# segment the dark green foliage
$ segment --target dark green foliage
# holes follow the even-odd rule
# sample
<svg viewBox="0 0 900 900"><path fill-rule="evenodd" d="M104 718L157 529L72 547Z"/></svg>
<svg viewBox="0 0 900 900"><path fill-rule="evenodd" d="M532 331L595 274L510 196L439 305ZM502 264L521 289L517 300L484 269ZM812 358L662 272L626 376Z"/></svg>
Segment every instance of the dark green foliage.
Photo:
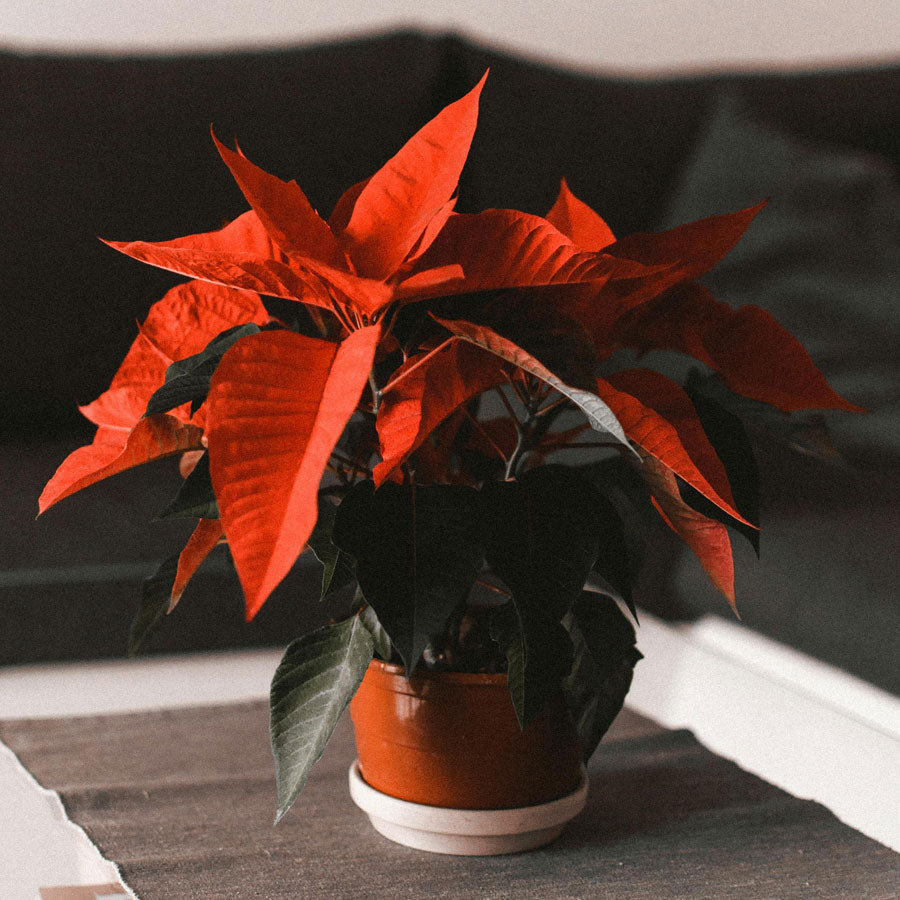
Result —
<svg viewBox="0 0 900 900"><path fill-rule="evenodd" d="M411 676L428 641L442 632L449 617L467 598L482 566L487 519L481 493L465 486L398 486L389 482L376 491L370 480L356 485L342 501L335 518L332 539L337 546L355 558L357 579L366 601L372 606Z"/></svg>
<svg viewBox="0 0 900 900"><path fill-rule="evenodd" d="M507 658L507 671L509 691L520 727L524 729L541 711L549 699L558 694L562 680L570 671L573 660L573 646L568 634L558 620L526 600L512 600L493 611L492 635Z"/></svg>
<svg viewBox="0 0 900 900"><path fill-rule="evenodd" d="M228 329L217 336L199 353L174 362L167 369L164 383L149 399L145 415L166 412L188 402L192 402L191 413L195 412L208 395L210 379L226 351L242 337L260 332L260 327L253 323L249 323Z"/></svg>
<svg viewBox="0 0 900 900"><path fill-rule="evenodd" d="M146 640L156 629L165 617L168 611L172 588L176 577L179 554L175 554L162 562L151 575L144 580L140 589L139 607L131 625L127 648L128 657L133 657L138 653Z"/></svg>
<svg viewBox="0 0 900 900"><path fill-rule="evenodd" d="M613 600L605 596L585 594L576 601L562 621L574 647L574 661L570 672L562 684L581 741L583 757L586 762L622 707L631 683L634 665L641 657L635 646L635 631Z"/></svg>
<svg viewBox="0 0 900 900"><path fill-rule="evenodd" d="M307 542L309 547L323 567L323 573L320 599L324 600L332 593L353 582L356 576L353 558L336 546L332 540L332 535L337 508L327 497L320 496L318 506L318 516L316 524Z"/></svg>
<svg viewBox="0 0 900 900"><path fill-rule="evenodd" d="M492 529L485 557L491 569L510 589L514 598L558 622L581 592L586 578L597 560L600 537L609 528L607 504L594 486L570 469L559 466L547 466L525 472L516 481L485 484L483 491L491 507Z"/></svg>
<svg viewBox="0 0 900 900"><path fill-rule="evenodd" d="M174 500L158 514L158 519L175 518L219 518L219 512L210 477L208 453L204 453L182 484Z"/></svg>
<svg viewBox="0 0 900 900"><path fill-rule="evenodd" d="M278 803L276 823L284 816L303 788L313 765L320 757L340 718L359 686L373 655L372 633L355 614L342 622L324 626L296 640L289 645L272 681L270 696L270 733L275 762Z"/></svg>
<svg viewBox="0 0 900 900"><path fill-rule="evenodd" d="M677 480L681 499L698 512L731 527L747 538L758 555L759 550L759 474L752 447L741 420L722 404L705 393L702 379L692 371L685 388L693 403L705 433L723 464L737 509L743 517L757 527L752 528L734 519L681 479Z"/></svg>

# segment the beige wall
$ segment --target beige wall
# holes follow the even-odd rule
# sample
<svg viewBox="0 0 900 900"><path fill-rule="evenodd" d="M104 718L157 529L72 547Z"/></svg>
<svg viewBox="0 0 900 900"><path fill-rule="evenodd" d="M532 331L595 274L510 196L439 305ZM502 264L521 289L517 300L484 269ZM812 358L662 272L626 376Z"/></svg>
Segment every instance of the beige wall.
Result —
<svg viewBox="0 0 900 900"><path fill-rule="evenodd" d="M788 67L900 57L900 3L895 0L607 0L442 0L394 0L376 3L359 0L103 0L0 0L0 44L36 48L138 50L280 44L411 24L439 30L453 27L481 40L535 56L584 66L629 69L707 68L725 65Z"/></svg>

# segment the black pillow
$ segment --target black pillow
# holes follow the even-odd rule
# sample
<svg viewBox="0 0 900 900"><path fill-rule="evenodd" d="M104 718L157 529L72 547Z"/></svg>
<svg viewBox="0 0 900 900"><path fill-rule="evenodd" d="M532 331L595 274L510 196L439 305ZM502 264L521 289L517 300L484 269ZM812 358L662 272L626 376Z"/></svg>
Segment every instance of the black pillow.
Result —
<svg viewBox="0 0 900 900"><path fill-rule="evenodd" d="M701 136L666 215L670 225L751 205L768 196L769 202L734 250L703 280L718 299L737 305L752 303L766 308L802 342L837 392L872 411L867 415L828 413L828 427L839 450L861 463L872 464L900 458L900 187L889 163L878 157L853 150L805 144L754 119L736 96L724 94Z"/></svg>

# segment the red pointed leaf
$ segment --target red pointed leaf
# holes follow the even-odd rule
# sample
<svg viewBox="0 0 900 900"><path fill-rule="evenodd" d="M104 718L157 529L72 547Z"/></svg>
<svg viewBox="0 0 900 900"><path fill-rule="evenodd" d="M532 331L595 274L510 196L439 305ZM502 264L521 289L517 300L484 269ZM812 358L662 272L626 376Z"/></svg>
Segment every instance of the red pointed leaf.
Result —
<svg viewBox="0 0 900 900"><path fill-rule="evenodd" d="M626 316L617 329L615 340L644 352L650 349L671 349L688 353L720 374L732 390L747 397L770 404L784 411L819 408L865 411L834 392L800 343L766 311L756 306L746 306L736 309L715 300L707 289L691 282L669 292Z"/></svg>
<svg viewBox="0 0 900 900"><path fill-rule="evenodd" d="M202 430L168 415L162 414L140 419L128 436L119 430L103 428L99 429L93 444L77 449L66 458L45 487L39 499L39 509L41 513L60 500L103 479L150 461L201 448Z"/></svg>
<svg viewBox="0 0 900 900"><path fill-rule="evenodd" d="M195 529L179 557L175 580L172 589L168 610L170 614L179 601L186 586L199 567L213 549L224 538L224 533L220 519L201 519Z"/></svg>
<svg viewBox="0 0 900 900"><path fill-rule="evenodd" d="M352 214L356 202L359 196L368 183L370 179L364 179L351 186L341 195L328 220L329 226L333 234L337 235L345 230Z"/></svg>
<svg viewBox="0 0 900 900"><path fill-rule="evenodd" d="M394 292L394 299L427 299L466 289L464 272L461 266L453 264L435 268L431 268L420 271L406 278L397 285Z"/></svg>
<svg viewBox="0 0 900 900"><path fill-rule="evenodd" d="M272 241L252 209L221 230L160 242L105 242L110 246L138 260L194 278L329 308L332 304L332 292L337 294L347 306L356 306L365 312L378 309L390 302L391 292L388 286L377 280L360 278L308 257L288 256Z"/></svg>
<svg viewBox="0 0 900 900"><path fill-rule="evenodd" d="M596 430L610 434L623 445L631 449L621 425L609 407L594 393L565 383L538 360L524 349L487 326L459 320L443 320L432 314L433 318L454 334L489 351L526 372L535 376L567 397L579 407Z"/></svg>
<svg viewBox="0 0 900 900"><path fill-rule="evenodd" d="M269 236L285 253L314 258L334 266L342 266L344 260L329 226L312 207L306 196L295 181L285 182L259 168L242 155L232 151L219 142L213 134L216 147Z"/></svg>
<svg viewBox="0 0 900 900"><path fill-rule="evenodd" d="M583 324L591 333L599 352L606 354L616 347L610 337L618 322L630 311L640 307L676 285L696 279L710 270L736 243L764 204L728 214L706 218L659 233L629 235L606 247L603 252L622 261L628 260L645 266L644 275L633 279L611 280L598 291L584 291L559 298L560 308Z"/></svg>
<svg viewBox="0 0 900 900"><path fill-rule="evenodd" d="M765 205L765 201L754 206L727 214L708 217L658 233L635 233L622 238L606 248L605 252L620 258L634 260L648 266L663 265L669 266L656 277L669 285L688 280L695 280L712 269L735 245L755 217Z"/></svg>
<svg viewBox="0 0 900 900"><path fill-rule="evenodd" d="M430 221L439 213L456 190L476 127L479 97L486 77L486 72L477 86L462 98L448 106L413 136L396 155L368 180L357 197L348 223L340 236L341 244L362 275L384 279L399 268L415 245L419 242Z"/></svg>
<svg viewBox="0 0 900 900"><path fill-rule="evenodd" d="M419 268L434 267L455 263L461 265L465 274L465 283L453 286L453 293L523 286L584 282L593 282L595 291L608 280L623 278L632 279L645 276L656 270L636 261L582 250L544 218L513 210L491 209L478 214L453 214L418 264Z"/></svg>
<svg viewBox="0 0 900 900"><path fill-rule="evenodd" d="M101 427L119 429L125 437L144 413L149 397L163 384L167 367L169 363L143 334L138 334L113 380L109 389L88 405L79 407L80 412L90 421ZM173 410L171 414L186 421L189 416L186 407Z"/></svg>
<svg viewBox="0 0 900 900"><path fill-rule="evenodd" d="M153 392L163 384L166 370L170 363L200 352L216 335L233 326L250 322L262 325L269 320L258 294L195 281L175 286L154 304L108 390L80 411L96 425L124 430L125 436L141 417ZM189 409L187 404L169 414L186 421L190 418Z"/></svg>
<svg viewBox="0 0 900 900"><path fill-rule="evenodd" d="M317 517L317 490L329 456L358 403L370 371L380 328L373 326L356 331L340 344L309 338L290 332L266 332L241 340L226 352L212 379L207 408L210 472L225 533L244 589L248 619L253 617L277 584L286 575L307 542Z"/></svg>
<svg viewBox="0 0 900 900"><path fill-rule="evenodd" d="M382 460L372 473L377 487L419 447L428 435L463 404L476 395L504 382L503 365L496 356L467 342L452 338L424 357L412 357L400 368L392 382L384 389L377 422Z"/></svg>
<svg viewBox="0 0 900 900"><path fill-rule="evenodd" d="M653 456L642 452L643 464L638 468L651 493L654 505L668 525L683 539L698 558L713 584L735 609L734 570L730 540L725 526L698 513L681 500L674 474Z"/></svg>
<svg viewBox="0 0 900 900"><path fill-rule="evenodd" d="M662 375L651 370L635 369L616 373L604 379L598 378L598 394L615 413L630 439L731 516L742 522L747 522L737 510L724 467L706 436L690 398L679 385Z"/></svg>
<svg viewBox="0 0 900 900"><path fill-rule="evenodd" d="M580 250L599 251L616 241L613 232L604 220L589 206L572 194L565 179L562 179L558 197L550 211L546 214L546 219L573 242Z"/></svg>

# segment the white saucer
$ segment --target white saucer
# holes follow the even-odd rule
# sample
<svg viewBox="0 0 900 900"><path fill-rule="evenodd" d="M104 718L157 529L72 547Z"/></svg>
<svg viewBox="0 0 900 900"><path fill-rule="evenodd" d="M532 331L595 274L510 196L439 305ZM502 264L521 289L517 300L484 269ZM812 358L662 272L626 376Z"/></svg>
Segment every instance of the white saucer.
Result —
<svg viewBox="0 0 900 900"><path fill-rule="evenodd" d="M576 790L560 799L537 805L511 809L489 810L456 809L424 805L401 800L376 790L363 780L355 760L349 768L349 786L352 799L368 816L373 827L384 836L403 845L432 852L459 855L493 855L518 852L535 848L551 842L561 833L565 825L584 808L589 783L585 773Z"/></svg>

